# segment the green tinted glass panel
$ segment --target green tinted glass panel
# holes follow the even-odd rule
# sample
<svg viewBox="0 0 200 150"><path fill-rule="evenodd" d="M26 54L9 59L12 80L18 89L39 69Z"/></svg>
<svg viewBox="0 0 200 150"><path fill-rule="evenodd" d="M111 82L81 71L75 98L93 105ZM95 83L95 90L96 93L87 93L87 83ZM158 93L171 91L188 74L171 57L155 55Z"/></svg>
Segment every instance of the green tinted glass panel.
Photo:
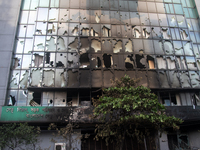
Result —
<svg viewBox="0 0 200 150"><path fill-rule="evenodd" d="M164 0L164 2L172 2L172 0Z"/></svg>
<svg viewBox="0 0 200 150"><path fill-rule="evenodd" d="M188 7L194 7L194 3L193 0L186 0L187 6Z"/></svg>
<svg viewBox="0 0 200 150"><path fill-rule="evenodd" d="M166 13L170 13L169 5L167 4L165 4L166 12Z"/></svg>
<svg viewBox="0 0 200 150"><path fill-rule="evenodd" d="M182 5L183 7L187 7L185 0L181 0Z"/></svg>
<svg viewBox="0 0 200 150"><path fill-rule="evenodd" d="M187 8L183 8L186 19L187 18L191 17L189 15L188 9Z"/></svg>
<svg viewBox="0 0 200 150"><path fill-rule="evenodd" d="M173 6L172 4L169 4L170 12L173 13L174 13Z"/></svg>
<svg viewBox="0 0 200 150"><path fill-rule="evenodd" d="M26 10L29 9L30 5L30 0L25 0L23 1L22 10Z"/></svg>
<svg viewBox="0 0 200 150"><path fill-rule="evenodd" d="M183 14L182 6L179 4L174 4L175 13L178 14Z"/></svg>
<svg viewBox="0 0 200 150"><path fill-rule="evenodd" d="M179 0L173 0L173 3L181 3L181 1Z"/></svg>
<svg viewBox="0 0 200 150"><path fill-rule="evenodd" d="M197 18L198 16L196 9L190 8L188 8L189 13L191 18Z"/></svg>

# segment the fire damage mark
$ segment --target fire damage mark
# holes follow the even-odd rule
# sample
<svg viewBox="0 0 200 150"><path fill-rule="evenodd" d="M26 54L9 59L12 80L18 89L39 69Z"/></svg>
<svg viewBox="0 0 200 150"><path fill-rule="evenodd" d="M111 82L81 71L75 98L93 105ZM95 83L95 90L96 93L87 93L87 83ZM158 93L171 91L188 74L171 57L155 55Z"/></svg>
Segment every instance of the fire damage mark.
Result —
<svg viewBox="0 0 200 150"><path fill-rule="evenodd" d="M104 63L103 67L107 68L111 68L111 67L113 64L112 55L108 54L104 54L103 57Z"/></svg>
<svg viewBox="0 0 200 150"><path fill-rule="evenodd" d="M134 63L133 54L129 55L128 55L125 60L125 66L127 69L131 69L134 68Z"/></svg>
<svg viewBox="0 0 200 150"><path fill-rule="evenodd" d="M44 69L43 74L43 80L42 85L48 87L53 87L54 85L54 80L55 76L54 73L55 75L55 70L51 69Z"/></svg>
<svg viewBox="0 0 200 150"><path fill-rule="evenodd" d="M144 55L135 54L137 55L135 55L136 59L136 62L137 68L142 68L140 69L145 68L146 68L145 60Z"/></svg>

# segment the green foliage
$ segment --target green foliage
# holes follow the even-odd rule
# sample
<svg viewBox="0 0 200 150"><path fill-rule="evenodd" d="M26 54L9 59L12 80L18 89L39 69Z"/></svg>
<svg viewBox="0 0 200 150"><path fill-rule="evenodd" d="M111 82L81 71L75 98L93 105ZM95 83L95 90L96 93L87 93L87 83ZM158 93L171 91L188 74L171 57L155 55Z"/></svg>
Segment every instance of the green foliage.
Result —
<svg viewBox="0 0 200 150"><path fill-rule="evenodd" d="M8 124L4 124L1 126L0 127L0 147L2 148L7 147L10 149L15 150L13 149L18 148L22 149L22 145L23 147L25 146L32 145L33 149L35 149L35 145L38 141L37 139L39 132L40 134L40 129L38 128L33 127L35 126L30 126L26 123L21 123L17 124L15 123L12 123Z"/></svg>
<svg viewBox="0 0 200 150"><path fill-rule="evenodd" d="M103 123L96 126L97 135L95 137L97 141L99 137L105 138L106 142L110 141L114 141L117 143L121 144L125 137L129 136L130 137L136 137L140 141L145 135L149 134L148 130L157 130L162 132L165 128L170 127L175 129L179 129L178 124L182 123L182 120L173 116L167 116L165 113L165 109L164 105L160 104L157 97L149 88L142 86L136 87L136 83L140 80L136 79L132 79L126 75L119 80L113 81L113 86L107 89L103 89L103 95L98 99L92 101L95 107L93 116Z"/></svg>

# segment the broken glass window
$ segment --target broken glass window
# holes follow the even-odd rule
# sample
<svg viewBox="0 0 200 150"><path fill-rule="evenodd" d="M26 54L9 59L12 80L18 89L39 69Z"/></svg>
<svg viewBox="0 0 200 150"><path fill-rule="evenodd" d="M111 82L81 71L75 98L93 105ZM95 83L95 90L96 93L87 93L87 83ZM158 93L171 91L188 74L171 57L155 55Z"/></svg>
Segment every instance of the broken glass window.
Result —
<svg viewBox="0 0 200 150"><path fill-rule="evenodd" d="M188 72L186 71L181 71L180 74L180 78L182 86L182 88L192 87L190 85L190 81Z"/></svg>
<svg viewBox="0 0 200 150"><path fill-rule="evenodd" d="M183 47L181 41L173 41L175 52L176 55L183 55L184 54L183 51Z"/></svg>
<svg viewBox="0 0 200 150"><path fill-rule="evenodd" d="M44 69L43 74L43 81L42 85L46 87L54 87L55 72L55 70L53 69Z"/></svg>
<svg viewBox="0 0 200 150"><path fill-rule="evenodd" d="M104 53L106 54L103 54L103 67L106 68L111 68L113 66L113 62L112 55L108 54Z"/></svg>
<svg viewBox="0 0 200 150"><path fill-rule="evenodd" d="M170 31L168 28L163 28L162 26L161 30L162 28L162 38L166 39L170 39L171 38Z"/></svg>
<svg viewBox="0 0 200 150"><path fill-rule="evenodd" d="M177 21L175 15L167 15L168 21L169 21L169 25L172 27L177 27L178 25L177 26Z"/></svg>
<svg viewBox="0 0 200 150"><path fill-rule="evenodd" d="M68 37L63 37L59 36L57 42L57 50L60 51L67 51L68 41Z"/></svg>
<svg viewBox="0 0 200 150"><path fill-rule="evenodd" d="M98 39L92 39L91 41L91 45L92 51L93 49L95 53L100 52L101 52L101 41Z"/></svg>
<svg viewBox="0 0 200 150"><path fill-rule="evenodd" d="M182 57L176 57L177 59L178 68L182 70L188 69L186 68L186 64L185 59L182 55Z"/></svg>
<svg viewBox="0 0 200 150"><path fill-rule="evenodd" d="M20 75L20 71L17 70L13 70L11 74L10 84L10 88L18 88L19 82L20 78L19 80Z"/></svg>
<svg viewBox="0 0 200 150"><path fill-rule="evenodd" d="M133 52L133 47L132 40L130 39L123 39L123 46L125 50L125 52L131 52L129 53Z"/></svg>
<svg viewBox="0 0 200 150"><path fill-rule="evenodd" d="M156 57L158 69L166 69L166 60L165 56L158 56Z"/></svg>
<svg viewBox="0 0 200 150"><path fill-rule="evenodd" d="M78 38L74 38L70 37L69 39L68 50L70 52L78 52Z"/></svg>
<svg viewBox="0 0 200 150"><path fill-rule="evenodd" d="M68 67L73 68L78 68L79 66L79 57L78 53L68 53L68 60L67 58Z"/></svg>
<svg viewBox="0 0 200 150"><path fill-rule="evenodd" d="M37 19L39 21L47 21L48 12L48 8L38 8L38 12Z"/></svg>
<svg viewBox="0 0 200 150"><path fill-rule="evenodd" d="M28 92L28 97L27 106L32 106L30 104L32 100L33 102L33 93L35 92L29 91ZM38 103L37 106L39 105Z"/></svg>
<svg viewBox="0 0 200 150"><path fill-rule="evenodd" d="M48 21L58 21L58 9L56 8L50 8L49 11L49 17Z"/></svg>
<svg viewBox="0 0 200 150"><path fill-rule="evenodd" d="M91 104L90 100L90 96L91 98L90 93L90 89L81 89L83 90L79 90L79 102L81 106L90 106L90 102Z"/></svg>
<svg viewBox="0 0 200 150"><path fill-rule="evenodd" d="M101 55L99 54L94 54L96 55L91 55L91 68L97 68L101 67L102 63L101 59Z"/></svg>
<svg viewBox="0 0 200 150"><path fill-rule="evenodd" d="M133 36L135 38L142 38L142 36L141 27L139 26L132 26Z"/></svg>
<svg viewBox="0 0 200 150"><path fill-rule="evenodd" d="M113 37L121 37L122 36L121 33L122 35L121 30L121 26L119 25L112 25L112 26L111 30L112 28L111 33Z"/></svg>
<svg viewBox="0 0 200 150"><path fill-rule="evenodd" d="M91 36L100 36L101 30L101 29L100 25L96 24L92 24L91 26L90 33Z"/></svg>
<svg viewBox="0 0 200 150"><path fill-rule="evenodd" d="M57 34L57 23L50 22L48 23L48 27L47 34L49 35L53 35Z"/></svg>
<svg viewBox="0 0 200 150"><path fill-rule="evenodd" d="M59 13L59 22L69 22L69 10L67 9L58 9L60 10ZM68 4L66 2L65 0L65 4ZM64 6L63 4L62 6Z"/></svg>
<svg viewBox="0 0 200 150"><path fill-rule="evenodd" d="M75 23L70 23L69 26L69 35L76 36L78 36L80 34L79 31L79 25Z"/></svg>
<svg viewBox="0 0 200 150"><path fill-rule="evenodd" d="M173 56L168 56L166 57L168 69L176 69L175 61L175 57Z"/></svg>
<svg viewBox="0 0 200 150"><path fill-rule="evenodd" d="M162 38L162 35L159 27L155 27L151 28L152 30L152 36L154 39L158 39Z"/></svg>
<svg viewBox="0 0 200 150"><path fill-rule="evenodd" d="M45 36L35 36L34 45L34 50L39 51L44 51L45 45Z"/></svg>
<svg viewBox="0 0 200 150"><path fill-rule="evenodd" d="M83 87L90 87L91 83L90 85L90 74L91 76L90 70L80 70L79 72L80 86Z"/></svg>
<svg viewBox="0 0 200 150"><path fill-rule="evenodd" d="M101 23L105 23L110 24L110 13L111 12L102 10L101 13Z"/></svg>
<svg viewBox="0 0 200 150"><path fill-rule="evenodd" d="M182 41L183 40L189 40L189 38L188 31L186 30L180 29L180 33Z"/></svg>
<svg viewBox="0 0 200 150"><path fill-rule="evenodd" d="M147 61L149 69L155 69L154 57L149 55L147 55Z"/></svg>
<svg viewBox="0 0 200 150"><path fill-rule="evenodd" d="M101 14L99 10L90 10L90 22L93 23L100 23L101 19Z"/></svg>
<svg viewBox="0 0 200 150"><path fill-rule="evenodd" d="M103 52L112 53L113 51L112 44L112 40L110 39L102 39L102 48Z"/></svg>
<svg viewBox="0 0 200 150"><path fill-rule="evenodd" d="M102 85L102 74L101 70L92 70L91 73L92 74L91 79L92 77L91 82L91 86L94 87L101 87Z"/></svg>
<svg viewBox="0 0 200 150"><path fill-rule="evenodd" d="M151 31L150 27L142 27L143 35L144 38L151 38L152 37L151 32Z"/></svg>
<svg viewBox="0 0 200 150"><path fill-rule="evenodd" d="M54 92L42 92L42 106L53 106L54 100Z"/></svg>
<svg viewBox="0 0 200 150"><path fill-rule="evenodd" d="M67 53L56 53L56 67L66 67L67 61Z"/></svg>
<svg viewBox="0 0 200 150"><path fill-rule="evenodd" d="M80 16L80 14L79 9L70 9L70 14L69 12L70 16L69 18L71 22L79 22Z"/></svg>
<svg viewBox="0 0 200 150"><path fill-rule="evenodd" d="M138 12L130 12L130 17L132 26L133 25L140 25L140 16ZM130 6L130 5L129 4L129 6Z"/></svg>
<svg viewBox="0 0 200 150"><path fill-rule="evenodd" d="M13 64L12 69L20 69L22 64L22 55L15 55L13 59Z"/></svg>
<svg viewBox="0 0 200 150"><path fill-rule="evenodd" d="M110 25L102 25L102 33L101 33L103 37L110 37L111 35Z"/></svg>
<svg viewBox="0 0 200 150"><path fill-rule="evenodd" d="M187 27L186 24L184 16L180 15L182 16L178 15L176 16L177 18L178 26L182 28L183 26L184 28Z"/></svg>
<svg viewBox="0 0 200 150"><path fill-rule="evenodd" d="M74 70L69 70L67 71L68 79L67 78L68 83L67 81L68 87L78 87L79 85L79 75L78 71Z"/></svg>
<svg viewBox="0 0 200 150"><path fill-rule="evenodd" d="M136 58L136 62L137 68L142 68L140 69L145 68L146 68L146 60L144 56L144 55L137 54L135 56Z"/></svg>
<svg viewBox="0 0 200 150"><path fill-rule="evenodd" d="M81 24L80 28L81 30L81 36L90 36L90 34L89 25L87 24Z"/></svg>
<svg viewBox="0 0 200 150"><path fill-rule="evenodd" d="M138 85L142 85L146 87L148 86L147 77L147 72L145 71L138 71L137 74L137 78L140 78L140 82L139 80Z"/></svg>
<svg viewBox="0 0 200 150"><path fill-rule="evenodd" d="M110 11L110 15L112 24L120 24L121 23L120 18L120 12L118 11Z"/></svg>
<svg viewBox="0 0 200 150"><path fill-rule="evenodd" d="M43 63L44 53L40 52L34 52L33 54L32 63L32 67L43 67Z"/></svg>
<svg viewBox="0 0 200 150"><path fill-rule="evenodd" d="M103 77L104 87L110 87L112 85L111 81L113 78L113 74L114 74L111 70L105 71L104 69L103 73Z"/></svg>
<svg viewBox="0 0 200 150"><path fill-rule="evenodd" d="M122 52L122 41L120 40L116 40L114 39L112 43L113 43L113 53L117 53Z"/></svg>
<svg viewBox="0 0 200 150"><path fill-rule="evenodd" d="M176 71L169 71L169 75L170 83L172 88L176 88L180 87L179 73Z"/></svg>
<svg viewBox="0 0 200 150"><path fill-rule="evenodd" d="M148 79L149 87L152 88L159 88L160 87L158 79L158 75L156 71L148 71Z"/></svg>
<svg viewBox="0 0 200 150"><path fill-rule="evenodd" d="M134 64L134 57L133 57L133 54L130 55L128 55L125 57L125 66L127 69L131 69L135 67L135 64ZM116 65L116 67L119 67L119 65L116 65L117 64L114 58L114 65ZM115 58L115 57L114 57ZM119 60L118 61L119 61ZM121 63L120 64L121 64Z"/></svg>
<svg viewBox="0 0 200 150"><path fill-rule="evenodd" d="M171 106L171 102L170 97L168 92L159 92L160 98L162 100L162 104L165 106Z"/></svg>
<svg viewBox="0 0 200 150"><path fill-rule="evenodd" d="M191 57L187 56L185 57L186 59L187 65L189 70L197 70L197 66L195 61L195 57Z"/></svg>
<svg viewBox="0 0 200 150"><path fill-rule="evenodd" d="M68 35L68 23L62 23L60 22L58 26L58 35Z"/></svg>
<svg viewBox="0 0 200 150"><path fill-rule="evenodd" d="M67 100L66 102L67 94L66 92L55 92L54 106L58 106L61 107L62 106L63 107L67 105Z"/></svg>
<svg viewBox="0 0 200 150"><path fill-rule="evenodd" d="M159 71L158 74L159 72L159 77L160 83L162 88L169 88L170 86L169 87L168 76L169 78L167 71Z"/></svg>
<svg viewBox="0 0 200 150"><path fill-rule="evenodd" d="M46 52L45 55L45 67L54 67L55 65L55 53Z"/></svg>
<svg viewBox="0 0 200 150"><path fill-rule="evenodd" d="M90 46L89 48L90 44L89 45L90 42L88 38L80 38L79 47L80 48L79 51L80 54L85 53L88 51L89 51L89 50Z"/></svg>
<svg viewBox="0 0 200 150"><path fill-rule="evenodd" d="M80 55L80 68L86 68L90 67L90 57L89 53L83 53L81 54Z"/></svg>
<svg viewBox="0 0 200 150"><path fill-rule="evenodd" d="M41 87L42 79L42 69L34 68L32 69L31 70L30 85L31 86Z"/></svg>
<svg viewBox="0 0 200 150"><path fill-rule="evenodd" d="M7 96L7 104L8 106L12 106L16 105L17 99L18 98L17 95L18 90L9 90Z"/></svg>
<svg viewBox="0 0 200 150"><path fill-rule="evenodd" d="M17 102L17 106L26 106L27 100L27 96L28 92L25 90L19 90L18 93L17 101L15 102Z"/></svg>
<svg viewBox="0 0 200 150"><path fill-rule="evenodd" d="M200 82L199 73L196 71L189 71L190 78L191 80L191 84L193 88L198 87L200 87Z"/></svg>
<svg viewBox="0 0 200 150"><path fill-rule="evenodd" d="M78 91L73 91L75 90L71 91L68 91L67 96L67 105L70 106L78 106L79 104L79 97L78 99L79 95Z"/></svg>
<svg viewBox="0 0 200 150"><path fill-rule="evenodd" d="M49 51L56 51L57 39L57 37L51 36L47 36L46 45L46 50ZM43 47L43 43L42 43L38 45L41 47Z"/></svg>

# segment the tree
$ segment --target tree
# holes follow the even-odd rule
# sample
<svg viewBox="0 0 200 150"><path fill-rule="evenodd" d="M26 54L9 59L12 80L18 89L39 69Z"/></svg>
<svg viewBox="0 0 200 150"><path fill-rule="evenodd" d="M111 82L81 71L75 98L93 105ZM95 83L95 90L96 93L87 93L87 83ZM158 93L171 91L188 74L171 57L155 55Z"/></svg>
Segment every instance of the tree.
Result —
<svg viewBox="0 0 200 150"><path fill-rule="evenodd" d="M174 129L179 129L178 124L182 123L182 120L173 116L167 116L165 113L165 106L159 103L157 96L148 88L143 86L135 86L139 79L132 79L126 75L119 80L115 80L111 82L113 82L113 86L109 88L103 90L103 95L99 99L93 100L93 105L95 106L93 116L101 122L96 126L96 133L95 139L97 140L101 138L105 139L107 144L110 142L115 142L116 148L122 150L125 137L132 137L136 138L140 141L147 135L149 134L150 130L160 131L164 131L165 128L170 127Z"/></svg>
<svg viewBox="0 0 200 150"><path fill-rule="evenodd" d="M35 149L36 147L36 143L38 143L38 139L37 139L39 132L40 134L40 129L33 126L30 126L26 123L12 123L8 124L4 124L1 126L0 127L0 147L3 148L8 147L8 148L13 150L17 148L23 149L24 148L25 150L25 146L30 146L32 147L28 149Z"/></svg>

